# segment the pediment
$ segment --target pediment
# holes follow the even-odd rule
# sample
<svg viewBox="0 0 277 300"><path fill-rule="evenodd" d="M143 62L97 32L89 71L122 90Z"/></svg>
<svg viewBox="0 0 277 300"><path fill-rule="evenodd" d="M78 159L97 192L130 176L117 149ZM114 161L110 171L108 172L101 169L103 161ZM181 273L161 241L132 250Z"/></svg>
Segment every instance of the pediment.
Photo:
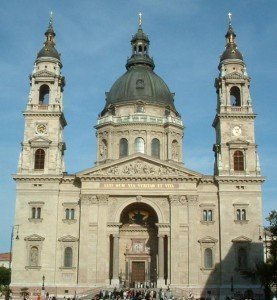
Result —
<svg viewBox="0 0 277 300"><path fill-rule="evenodd" d="M45 238L36 234L31 235L24 238L25 241L44 241L45 239Z"/></svg>
<svg viewBox="0 0 277 300"><path fill-rule="evenodd" d="M29 140L29 144L34 147L35 146L49 146L52 142L52 141L42 136L39 136Z"/></svg>
<svg viewBox="0 0 277 300"><path fill-rule="evenodd" d="M70 235L65 235L67 236L64 236L58 239L58 241L63 242L77 242L78 240L78 238L76 238Z"/></svg>
<svg viewBox="0 0 277 300"><path fill-rule="evenodd" d="M233 73L226 74L225 77L227 79L245 79L245 75L242 74L237 72L231 72Z"/></svg>
<svg viewBox="0 0 277 300"><path fill-rule="evenodd" d="M198 240L199 243L217 243L218 241L218 240L212 237L208 236L205 237Z"/></svg>
<svg viewBox="0 0 277 300"><path fill-rule="evenodd" d="M78 177L91 176L124 177L150 177L148 178L155 177L188 177L196 179L202 177L202 174L197 173L193 171L187 169L182 166L175 163L161 161L161 160L148 156L144 154L135 154L130 156L89 169L76 174Z"/></svg>
<svg viewBox="0 0 277 300"><path fill-rule="evenodd" d="M47 70L43 70L36 72L34 75L34 77L55 77L55 73Z"/></svg>
<svg viewBox="0 0 277 300"><path fill-rule="evenodd" d="M234 239L232 239L232 242L245 242L249 243L252 242L252 239L250 239L244 236L240 236Z"/></svg>
<svg viewBox="0 0 277 300"><path fill-rule="evenodd" d="M246 140L239 138L232 140L227 143L227 145L235 144L238 145L238 144L249 145L249 142Z"/></svg>

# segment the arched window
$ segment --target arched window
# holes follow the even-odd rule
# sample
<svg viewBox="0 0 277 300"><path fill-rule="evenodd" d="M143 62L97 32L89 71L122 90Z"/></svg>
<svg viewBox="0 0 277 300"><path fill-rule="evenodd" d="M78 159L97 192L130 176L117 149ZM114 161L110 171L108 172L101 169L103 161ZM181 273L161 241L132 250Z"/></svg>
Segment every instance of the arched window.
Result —
<svg viewBox="0 0 277 300"><path fill-rule="evenodd" d="M49 104L49 98L50 90L48 85L43 85L40 87L39 94L39 104L43 104L45 105Z"/></svg>
<svg viewBox="0 0 277 300"><path fill-rule="evenodd" d="M38 207L37 210L37 219L40 219L41 217L41 207Z"/></svg>
<svg viewBox="0 0 277 300"><path fill-rule="evenodd" d="M142 51L142 47L143 46L139 45L138 50L139 53L143 52Z"/></svg>
<svg viewBox="0 0 277 300"><path fill-rule="evenodd" d="M76 210L72 209L70 211L70 219L74 220L75 216L75 211Z"/></svg>
<svg viewBox="0 0 277 300"><path fill-rule="evenodd" d="M107 150L108 150L107 146L107 142L104 138L101 142L99 149L99 153L101 161L102 160L107 159Z"/></svg>
<svg viewBox="0 0 277 300"><path fill-rule="evenodd" d="M68 220L70 217L69 211L70 212L68 208L65 210L65 218Z"/></svg>
<svg viewBox="0 0 277 300"><path fill-rule="evenodd" d="M143 138L139 137L135 139L135 152L138 153L138 152L140 153L144 153L145 151L145 143Z"/></svg>
<svg viewBox="0 0 277 300"><path fill-rule="evenodd" d="M204 267L207 268L212 268L213 266L213 253L211 248L206 248L204 252Z"/></svg>
<svg viewBox="0 0 277 300"><path fill-rule="evenodd" d="M38 256L39 252L37 247L33 246L33 248L32 246L30 250L29 265L32 266L38 266Z"/></svg>
<svg viewBox="0 0 277 300"><path fill-rule="evenodd" d="M238 87L234 86L230 89L230 101L232 106L241 106L241 100L240 89Z"/></svg>
<svg viewBox="0 0 277 300"><path fill-rule="evenodd" d="M128 140L124 138L122 138L121 140L120 138L119 153L119 157L122 158L120 157L124 157L128 156Z"/></svg>
<svg viewBox="0 0 277 300"><path fill-rule="evenodd" d="M37 149L35 153L35 163L34 168L38 170L40 170L44 169L45 157L45 151L42 149Z"/></svg>
<svg viewBox="0 0 277 300"><path fill-rule="evenodd" d="M176 161L180 160L179 159L179 148L177 140L174 140L172 143L172 159Z"/></svg>
<svg viewBox="0 0 277 300"><path fill-rule="evenodd" d="M151 143L151 154L153 157L160 158L160 141L156 138L154 138Z"/></svg>
<svg viewBox="0 0 277 300"><path fill-rule="evenodd" d="M244 171L244 155L242 151L241 151L238 150L234 152L234 171Z"/></svg>
<svg viewBox="0 0 277 300"><path fill-rule="evenodd" d="M32 219L35 219L36 217L36 208L34 207L32 207Z"/></svg>
<svg viewBox="0 0 277 300"><path fill-rule="evenodd" d="M66 247L64 251L64 267L66 267L71 268L72 266L72 260L73 256L72 249L71 247Z"/></svg>
<svg viewBox="0 0 277 300"><path fill-rule="evenodd" d="M241 269L245 269L247 266L247 254L246 249L241 247L240 249L239 247L238 254L238 267Z"/></svg>
<svg viewBox="0 0 277 300"><path fill-rule="evenodd" d="M208 210L207 215L207 221L212 221L212 210Z"/></svg>
<svg viewBox="0 0 277 300"><path fill-rule="evenodd" d="M242 210L238 209L236 211L236 218L237 220L241 220L241 211Z"/></svg>
<svg viewBox="0 0 277 300"><path fill-rule="evenodd" d="M246 220L246 211L247 210L243 209L241 211L241 220Z"/></svg>

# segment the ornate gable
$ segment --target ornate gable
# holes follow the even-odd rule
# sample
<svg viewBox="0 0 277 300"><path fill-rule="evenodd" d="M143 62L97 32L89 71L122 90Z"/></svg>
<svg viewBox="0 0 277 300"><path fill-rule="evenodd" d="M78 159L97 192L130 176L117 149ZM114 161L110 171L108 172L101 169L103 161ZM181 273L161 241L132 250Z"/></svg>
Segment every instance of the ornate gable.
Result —
<svg viewBox="0 0 277 300"><path fill-rule="evenodd" d="M126 158L119 159L115 162L104 164L84 171L76 174L79 177L97 177L101 176L110 177L149 177L147 178L156 177L164 177L162 178L175 177L173 178L179 177L197 179L201 177L202 175L178 165L161 161L143 154L135 154Z"/></svg>
<svg viewBox="0 0 277 300"><path fill-rule="evenodd" d="M64 236L58 239L58 241L63 242L77 242L78 240L78 238L76 238L70 235L66 235L68 236Z"/></svg>
<svg viewBox="0 0 277 300"><path fill-rule="evenodd" d="M198 242L202 244L205 243L217 243L218 241L218 240L210 236L206 236L206 237L199 239Z"/></svg>
<svg viewBox="0 0 277 300"><path fill-rule="evenodd" d="M44 241L45 239L45 238L36 234L31 235L24 238L25 241Z"/></svg>
<svg viewBox="0 0 277 300"><path fill-rule="evenodd" d="M47 70L42 70L37 72L33 75L36 79L36 77L51 77L51 78L55 77L55 73L51 72Z"/></svg>
<svg viewBox="0 0 277 300"><path fill-rule="evenodd" d="M44 137L43 137L39 136L41 137L36 137L32 139L29 140L29 143L31 147L49 147L49 146L52 142L52 141Z"/></svg>
<svg viewBox="0 0 277 300"><path fill-rule="evenodd" d="M230 73L226 75L225 76L226 79L245 79L245 77L248 78L248 77L240 73L236 72L231 72L233 73Z"/></svg>
<svg viewBox="0 0 277 300"><path fill-rule="evenodd" d="M252 239L250 239L244 236L240 236L234 239L231 239L233 240L231 241L236 243L237 242L241 242L248 243L252 242Z"/></svg>

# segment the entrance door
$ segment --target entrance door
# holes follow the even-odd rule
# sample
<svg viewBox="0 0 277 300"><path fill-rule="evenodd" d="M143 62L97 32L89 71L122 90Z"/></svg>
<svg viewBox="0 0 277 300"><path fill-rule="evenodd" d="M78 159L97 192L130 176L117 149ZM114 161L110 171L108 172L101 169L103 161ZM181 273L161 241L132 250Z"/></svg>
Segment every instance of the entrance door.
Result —
<svg viewBox="0 0 277 300"><path fill-rule="evenodd" d="M134 284L136 282L145 282L145 262L132 262L132 283Z"/></svg>

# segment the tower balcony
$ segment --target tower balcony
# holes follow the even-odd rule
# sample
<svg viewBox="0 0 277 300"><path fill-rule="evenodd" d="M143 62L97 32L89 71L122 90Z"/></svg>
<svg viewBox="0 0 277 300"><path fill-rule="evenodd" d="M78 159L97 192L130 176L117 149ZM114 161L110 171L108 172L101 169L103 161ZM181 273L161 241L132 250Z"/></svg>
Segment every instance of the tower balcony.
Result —
<svg viewBox="0 0 277 300"><path fill-rule="evenodd" d="M220 113L229 113L242 114L246 114L251 113L252 115L253 111L252 106L221 106L220 109Z"/></svg>
<svg viewBox="0 0 277 300"><path fill-rule="evenodd" d="M96 127L100 126L104 124L111 123L119 125L120 124L132 124L136 123L149 124L162 125L169 124L176 125L182 127L183 127L183 123L181 119L179 118L175 118L171 116L158 117L149 115L142 114L144 115L139 115L119 116L113 116L111 115L98 118Z"/></svg>
<svg viewBox="0 0 277 300"><path fill-rule="evenodd" d="M57 103L58 104L35 104L29 103L27 106L27 111L49 111L54 112L52 111L59 112L61 111L61 105Z"/></svg>

